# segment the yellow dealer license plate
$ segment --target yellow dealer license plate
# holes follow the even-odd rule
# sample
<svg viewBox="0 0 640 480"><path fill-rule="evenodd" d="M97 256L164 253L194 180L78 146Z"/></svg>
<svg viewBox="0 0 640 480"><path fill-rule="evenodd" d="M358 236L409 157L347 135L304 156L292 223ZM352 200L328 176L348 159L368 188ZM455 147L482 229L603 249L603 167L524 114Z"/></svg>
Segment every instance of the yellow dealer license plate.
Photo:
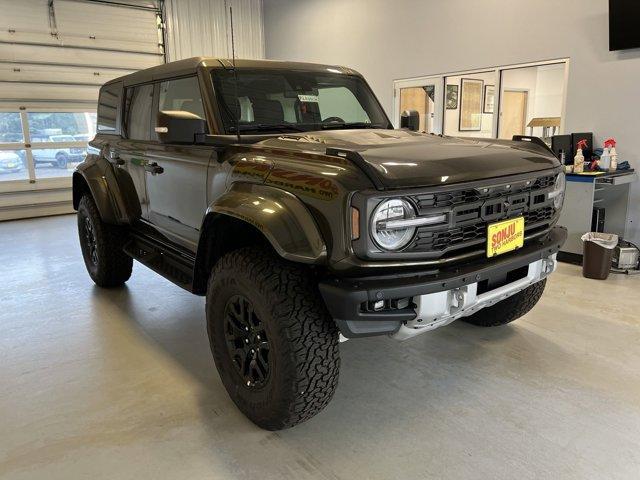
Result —
<svg viewBox="0 0 640 480"><path fill-rule="evenodd" d="M512 251L523 246L524 240L524 217L515 218L488 225L487 244L487 257L491 257Z"/></svg>

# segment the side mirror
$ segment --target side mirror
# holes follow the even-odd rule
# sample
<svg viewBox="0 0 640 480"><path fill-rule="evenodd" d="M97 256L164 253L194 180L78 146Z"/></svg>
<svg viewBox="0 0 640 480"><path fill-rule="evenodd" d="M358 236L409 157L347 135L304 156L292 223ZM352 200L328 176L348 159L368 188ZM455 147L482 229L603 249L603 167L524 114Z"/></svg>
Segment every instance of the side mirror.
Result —
<svg viewBox="0 0 640 480"><path fill-rule="evenodd" d="M412 131L419 131L420 119L418 111L414 110L406 110L402 112L401 117L400 128L406 128Z"/></svg>
<svg viewBox="0 0 640 480"><path fill-rule="evenodd" d="M155 131L158 135L160 142L169 144L176 143L192 144L196 142L196 136L205 134L208 132L206 120L190 112L184 111L159 111L157 117Z"/></svg>

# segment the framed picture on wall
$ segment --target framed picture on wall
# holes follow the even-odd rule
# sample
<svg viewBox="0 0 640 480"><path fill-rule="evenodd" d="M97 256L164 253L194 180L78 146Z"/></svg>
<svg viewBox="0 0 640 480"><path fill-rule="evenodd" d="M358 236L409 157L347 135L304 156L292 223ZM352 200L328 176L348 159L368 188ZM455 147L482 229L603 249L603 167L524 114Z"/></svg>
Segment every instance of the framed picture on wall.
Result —
<svg viewBox="0 0 640 480"><path fill-rule="evenodd" d="M484 85L484 90L483 113L488 114L494 114L495 94L495 85Z"/></svg>
<svg viewBox="0 0 640 480"><path fill-rule="evenodd" d="M483 89L484 81L477 79L466 79L461 79L460 100L459 131L480 131L482 122L482 109Z"/></svg>
<svg viewBox="0 0 640 480"><path fill-rule="evenodd" d="M458 85L446 85L446 109L453 110L458 109L458 97L459 89Z"/></svg>

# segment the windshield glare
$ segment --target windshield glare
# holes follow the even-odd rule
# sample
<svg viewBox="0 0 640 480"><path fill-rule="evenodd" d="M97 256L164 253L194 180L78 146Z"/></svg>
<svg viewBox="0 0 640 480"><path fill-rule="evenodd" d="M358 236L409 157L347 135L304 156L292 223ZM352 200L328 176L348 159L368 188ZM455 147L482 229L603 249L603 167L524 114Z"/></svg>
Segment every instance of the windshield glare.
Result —
<svg viewBox="0 0 640 480"><path fill-rule="evenodd" d="M302 71L237 69L237 87L233 71L225 70L213 70L212 77L226 133L235 133L237 129L237 120L238 114L240 131L278 132L283 131L308 131L332 128L390 128L389 122L370 89L360 77L343 74Z"/></svg>

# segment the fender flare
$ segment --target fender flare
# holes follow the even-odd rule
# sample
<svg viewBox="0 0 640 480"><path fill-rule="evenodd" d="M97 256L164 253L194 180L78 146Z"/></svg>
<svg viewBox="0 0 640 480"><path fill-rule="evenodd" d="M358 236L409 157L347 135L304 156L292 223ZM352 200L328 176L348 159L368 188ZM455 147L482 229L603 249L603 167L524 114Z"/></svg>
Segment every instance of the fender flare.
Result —
<svg viewBox="0 0 640 480"><path fill-rule="evenodd" d="M292 261L310 264L324 263L327 256L327 248L316 222L308 209L299 198L287 191L274 187L260 184L240 183L234 183L229 190L210 205L207 211L207 215L227 215L248 223L262 232L277 253L284 258Z"/></svg>
<svg viewBox="0 0 640 480"><path fill-rule="evenodd" d="M88 189L93 198L102 219L105 223L118 224L129 224L141 216L141 208L132 179L125 170L116 169L105 159L100 157L91 162L86 162L80 165L73 174L72 184L73 188L73 205L76 211L84 190Z"/></svg>

